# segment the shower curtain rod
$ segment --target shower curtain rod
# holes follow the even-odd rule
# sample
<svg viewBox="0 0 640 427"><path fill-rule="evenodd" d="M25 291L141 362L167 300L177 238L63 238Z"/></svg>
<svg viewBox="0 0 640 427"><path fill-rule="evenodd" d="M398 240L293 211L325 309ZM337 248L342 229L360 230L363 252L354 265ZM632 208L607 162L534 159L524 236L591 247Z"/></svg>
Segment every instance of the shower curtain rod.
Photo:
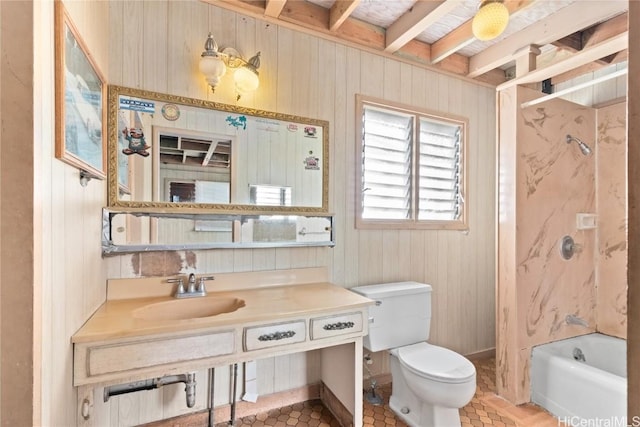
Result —
<svg viewBox="0 0 640 427"><path fill-rule="evenodd" d="M544 102L567 94L599 83L627 74L627 68L605 75L587 82L584 82L576 85L530 101L521 104L521 108L524 108Z"/></svg>

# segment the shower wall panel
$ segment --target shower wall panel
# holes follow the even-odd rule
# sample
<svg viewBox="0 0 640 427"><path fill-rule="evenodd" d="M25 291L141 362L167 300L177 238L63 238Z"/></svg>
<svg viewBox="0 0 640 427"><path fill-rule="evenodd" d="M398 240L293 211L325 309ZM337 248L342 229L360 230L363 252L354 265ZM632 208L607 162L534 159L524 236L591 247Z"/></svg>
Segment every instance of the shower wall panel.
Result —
<svg viewBox="0 0 640 427"><path fill-rule="evenodd" d="M602 333L623 338L627 338L627 209L626 172L627 152L626 119L626 101L598 109L597 184L598 240L596 293L597 297L596 313L597 329Z"/></svg>
<svg viewBox="0 0 640 427"><path fill-rule="evenodd" d="M596 156L585 156L575 142L567 143L566 136L571 135L585 142L595 151L596 110L559 99L555 99L533 107L522 109L518 117L517 142L519 155L517 162L517 243L516 267L518 282L518 306L521 311L520 344L525 348L595 330L595 229L578 230L576 222L578 213L595 213L595 184ZM572 237L576 245L575 253L568 261L561 256L559 244L564 235ZM566 324L566 315L574 315L588 322L590 328Z"/></svg>
<svg viewBox="0 0 640 427"><path fill-rule="evenodd" d="M500 92L499 185L500 208L499 213L498 293L497 382L499 394L516 403L529 402L529 363L531 348L536 345L595 331L595 255L596 233L594 229L578 230L575 217L579 213L594 213L596 208L595 181L596 164L594 155L584 156L575 142L568 144L565 137L569 134L579 138L595 150L596 110L558 99L524 109L519 108L521 103L539 96L537 92L524 88L513 88ZM560 240L568 234L577 244L574 256L567 261L560 255ZM587 327L567 324L564 319L569 314L578 316L588 323Z"/></svg>

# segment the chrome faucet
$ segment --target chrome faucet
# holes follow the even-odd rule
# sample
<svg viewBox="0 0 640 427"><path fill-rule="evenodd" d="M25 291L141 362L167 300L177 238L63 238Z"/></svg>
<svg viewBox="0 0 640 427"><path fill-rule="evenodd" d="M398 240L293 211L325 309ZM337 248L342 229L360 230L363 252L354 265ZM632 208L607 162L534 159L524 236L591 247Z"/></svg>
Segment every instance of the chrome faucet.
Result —
<svg viewBox="0 0 640 427"><path fill-rule="evenodd" d="M565 317L565 320L566 324L571 325L579 325L588 328L589 326L588 322L585 320L577 316L577 315L570 314Z"/></svg>
<svg viewBox="0 0 640 427"><path fill-rule="evenodd" d="M210 280L214 280L214 276L210 276L200 277L198 281L194 273L190 273L188 277L187 288L184 287L183 278L172 278L167 280L167 282L174 283L178 284L176 291L173 296L176 298L184 298L201 297L206 296L206 290L205 281Z"/></svg>
<svg viewBox="0 0 640 427"><path fill-rule="evenodd" d="M572 353L575 360L583 362L586 362L586 359L583 352L580 348L576 347L577 348L574 348Z"/></svg>
<svg viewBox="0 0 640 427"><path fill-rule="evenodd" d="M196 292L196 277L194 273L190 273L188 277L188 284L187 293L191 294L192 293Z"/></svg>

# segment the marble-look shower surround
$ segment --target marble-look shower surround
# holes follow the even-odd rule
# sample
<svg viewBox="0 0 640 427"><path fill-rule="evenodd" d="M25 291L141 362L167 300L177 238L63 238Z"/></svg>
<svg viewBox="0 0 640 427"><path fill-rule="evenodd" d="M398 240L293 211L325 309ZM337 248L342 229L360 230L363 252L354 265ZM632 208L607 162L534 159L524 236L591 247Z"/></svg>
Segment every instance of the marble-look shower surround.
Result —
<svg viewBox="0 0 640 427"><path fill-rule="evenodd" d="M597 330L602 333L627 339L627 213L626 166L627 158L626 101L612 105L597 110L597 133L598 138L597 155L597 186L598 238L597 271L596 281L597 287L596 314Z"/></svg>
<svg viewBox="0 0 640 427"><path fill-rule="evenodd" d="M596 213L595 175L596 171L596 156L583 156L576 143L566 144L566 135L570 134L583 140L595 150L596 110L557 99L523 109L520 104L538 96L538 93L526 88L514 87L500 92L499 183L498 265L497 350L497 385L499 394L515 403L529 402L529 363L532 346L594 331L596 327L596 264L595 260L596 230L577 230L576 213ZM569 261L560 257L559 242L565 234L571 236L579 246L579 250ZM569 313L588 321L588 327L567 324L564 319Z"/></svg>

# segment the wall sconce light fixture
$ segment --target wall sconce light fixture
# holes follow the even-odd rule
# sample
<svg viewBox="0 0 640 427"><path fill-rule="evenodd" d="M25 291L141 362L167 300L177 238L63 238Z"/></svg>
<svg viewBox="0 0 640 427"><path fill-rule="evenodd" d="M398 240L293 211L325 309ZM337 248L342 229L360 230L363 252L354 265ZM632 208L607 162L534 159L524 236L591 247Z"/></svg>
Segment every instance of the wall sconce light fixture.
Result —
<svg viewBox="0 0 640 427"><path fill-rule="evenodd" d="M482 0L480 4L479 9L473 19L472 24L472 32L477 39L484 41L491 40L499 36L507 27L509 20L509 10L502 0Z"/></svg>
<svg viewBox="0 0 640 427"><path fill-rule="evenodd" d="M201 57L199 65L200 70L204 75L213 92L220 81L220 79L226 72L227 67L235 69L234 78L238 101L242 95L250 93L256 90L259 85L259 76L258 69L260 65L260 52L246 61L236 49L229 47L218 50L218 46L211 33L209 33Z"/></svg>

